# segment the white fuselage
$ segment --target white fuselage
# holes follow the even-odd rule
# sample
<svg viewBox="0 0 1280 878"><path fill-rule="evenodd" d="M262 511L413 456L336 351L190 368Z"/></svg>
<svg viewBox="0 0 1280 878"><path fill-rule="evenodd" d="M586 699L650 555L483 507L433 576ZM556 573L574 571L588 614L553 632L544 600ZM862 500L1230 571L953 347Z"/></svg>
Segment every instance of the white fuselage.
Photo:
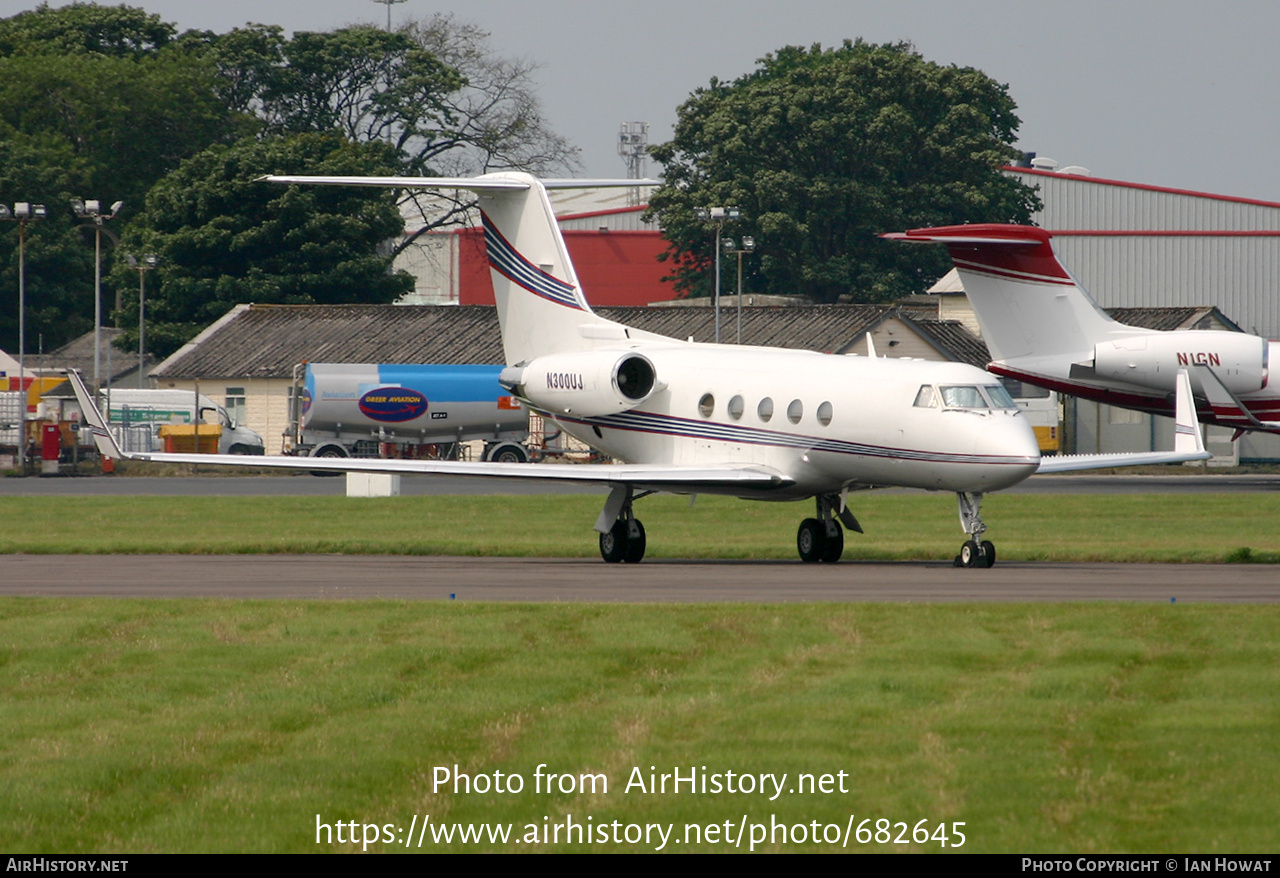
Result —
<svg viewBox="0 0 1280 878"><path fill-rule="evenodd" d="M945 404L940 388L998 388L995 377L965 364L833 355L787 349L672 342L647 341L615 349L640 352L654 364L659 387L638 406L611 414L584 416L573 413L574 387L565 387L562 404L549 405L545 392L535 404L575 437L627 463L690 465L754 464L774 468L795 482L790 488L749 494L759 498L789 499L870 486L897 486L961 492L985 492L1010 487L1034 473L1040 461L1034 430L1015 408L989 406L989 395L966 407ZM934 405L917 404L922 387L934 388Z"/></svg>

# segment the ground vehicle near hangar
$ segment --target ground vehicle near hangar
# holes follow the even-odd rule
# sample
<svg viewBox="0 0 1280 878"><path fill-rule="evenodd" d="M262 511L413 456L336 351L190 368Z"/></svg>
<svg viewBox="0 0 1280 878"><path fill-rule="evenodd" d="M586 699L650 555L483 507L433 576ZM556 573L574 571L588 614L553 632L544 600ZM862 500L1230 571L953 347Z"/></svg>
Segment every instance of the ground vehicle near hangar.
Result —
<svg viewBox="0 0 1280 878"><path fill-rule="evenodd" d="M528 413L524 406L497 383L502 366L471 364L354 364L306 363L295 366L295 388L292 401L288 439L293 454L316 457L337 457L431 459L457 457L459 443L484 440L483 459L511 463L527 461Z"/></svg>
<svg viewBox="0 0 1280 878"><path fill-rule="evenodd" d="M179 389L112 389L103 396L107 403L107 416L112 428L119 433L122 447L129 451L148 452L165 450L165 443L162 428L200 423L219 426L217 454L264 455L265 448L262 436L255 431L236 423L226 409L205 395Z"/></svg>

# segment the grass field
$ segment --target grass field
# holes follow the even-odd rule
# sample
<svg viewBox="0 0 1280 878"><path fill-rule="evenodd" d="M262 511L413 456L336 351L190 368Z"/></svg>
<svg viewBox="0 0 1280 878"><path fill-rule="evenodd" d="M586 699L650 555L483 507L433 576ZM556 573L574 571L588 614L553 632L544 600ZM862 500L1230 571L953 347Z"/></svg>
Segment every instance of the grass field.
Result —
<svg viewBox="0 0 1280 878"><path fill-rule="evenodd" d="M0 608L0 848L34 853L359 850L371 828L371 850L401 850L410 825L511 827L507 841L409 843L411 851L653 850L659 837L580 844L543 839L554 825L670 827L665 851L690 849L727 850L742 826L770 828L760 850L824 850L841 846L811 838L865 826L866 850L940 851L965 835L964 852L1267 852L1280 843L1275 814L1280 804L1280 608L1271 606L1079 604L921 605L596 605L7 598ZM0 552L358 552L593 555L596 497L248 498L7 498L0 499L5 528ZM1141 497L996 495L983 508L1003 558L1194 561L1271 560L1280 554L1275 497L1256 494ZM793 558L795 525L805 505L655 497L641 504L653 556ZM850 555L871 558L947 558L957 550L959 530L950 496L871 495L852 498L867 535L849 535ZM629 780L694 771L755 774L829 777L831 792L628 792ZM432 781L455 766L473 776L521 776L520 792L455 792ZM541 771L599 778L595 790L534 790ZM932 839L905 845L875 840L899 837L921 826Z"/></svg>
<svg viewBox="0 0 1280 878"><path fill-rule="evenodd" d="M673 824L682 840L685 826L748 822L839 826L869 818L962 830L965 852L1266 852L1280 846L1279 610L1271 606L986 605L643 606L7 599L0 602L0 714L0 846L25 852L270 851L350 850L332 835L316 845L316 821L394 827L394 842L378 841L370 849L398 850L412 818L430 814L432 825L514 823L511 841L422 845L427 850L651 850L657 844L517 844L513 838L571 817L580 823ZM781 795L625 792L635 767L645 776L705 766L706 772L775 773L845 774L845 790ZM473 774L518 773L526 784L518 795L433 789L437 767ZM546 773L604 775L609 791L534 792L539 764ZM864 850L942 850L940 843L875 844ZM775 839L764 850L840 847Z"/></svg>
<svg viewBox="0 0 1280 878"><path fill-rule="evenodd" d="M546 496L404 497L354 500L343 497L127 497L0 497L0 521L23 523L0 532L0 553L228 553L309 552L580 557L598 554L593 525L603 498L589 495ZM985 501L982 512L1003 560L1207 562L1280 560L1280 495L1253 493L1172 495L993 495ZM810 503L755 503L720 497L699 497L691 509L687 498L659 495L641 500L636 508L648 532L648 558L795 558L795 531L800 519L813 514ZM950 559L963 541L953 497L943 494L885 494L868 491L848 500L867 533L846 535L846 557L868 559Z"/></svg>

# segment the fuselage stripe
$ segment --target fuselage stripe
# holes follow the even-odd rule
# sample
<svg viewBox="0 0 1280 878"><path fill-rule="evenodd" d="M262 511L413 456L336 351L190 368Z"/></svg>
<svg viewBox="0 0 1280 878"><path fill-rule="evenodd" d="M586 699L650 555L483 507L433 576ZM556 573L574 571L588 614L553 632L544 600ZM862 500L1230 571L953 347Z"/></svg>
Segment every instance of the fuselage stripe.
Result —
<svg viewBox="0 0 1280 878"><path fill-rule="evenodd" d="M667 415L633 411L601 417L579 418L557 415L557 420L586 426L689 438L779 447L807 451L817 451L871 457L918 461L954 463L977 463L1001 465L1037 465L1038 459L1020 456L952 453L888 447L710 422L701 422Z"/></svg>
<svg viewBox="0 0 1280 878"><path fill-rule="evenodd" d="M1030 283L1069 286L1076 286L1075 282L1068 278L1061 278L997 268L986 264L972 262L953 256L953 261L961 270L988 275L1002 279Z"/></svg>

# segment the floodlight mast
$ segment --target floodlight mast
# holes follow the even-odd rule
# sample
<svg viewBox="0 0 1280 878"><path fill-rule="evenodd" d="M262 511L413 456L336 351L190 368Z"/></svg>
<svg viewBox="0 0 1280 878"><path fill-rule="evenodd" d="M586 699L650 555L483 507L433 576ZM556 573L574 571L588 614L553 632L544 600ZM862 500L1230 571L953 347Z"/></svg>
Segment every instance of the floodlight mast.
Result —
<svg viewBox="0 0 1280 878"><path fill-rule="evenodd" d="M26 226L29 221L45 219L47 215L46 205L27 202L16 202L11 210L6 204L0 204L0 220L15 220L19 226L19 264L18 268L19 292L19 373L18 388L21 394L20 403L19 459L21 472L25 475L27 464L27 442L26 429L28 401L26 385L25 354L25 248Z"/></svg>
<svg viewBox="0 0 1280 878"><path fill-rule="evenodd" d="M109 212L103 214L100 200L87 200L73 197L71 204L73 211L80 219L87 219L92 222L95 232L94 322L94 392L101 388L101 239L104 221L114 219L123 205L123 201L116 201L110 207Z"/></svg>
<svg viewBox="0 0 1280 878"><path fill-rule="evenodd" d="M715 343L719 344L721 340L720 301L721 275L721 251L722 247L721 238L725 221L736 221L741 216L738 207L708 207L706 208L695 208L694 214L697 219L704 221L709 221L715 224L715 265L713 298L715 333Z"/></svg>

